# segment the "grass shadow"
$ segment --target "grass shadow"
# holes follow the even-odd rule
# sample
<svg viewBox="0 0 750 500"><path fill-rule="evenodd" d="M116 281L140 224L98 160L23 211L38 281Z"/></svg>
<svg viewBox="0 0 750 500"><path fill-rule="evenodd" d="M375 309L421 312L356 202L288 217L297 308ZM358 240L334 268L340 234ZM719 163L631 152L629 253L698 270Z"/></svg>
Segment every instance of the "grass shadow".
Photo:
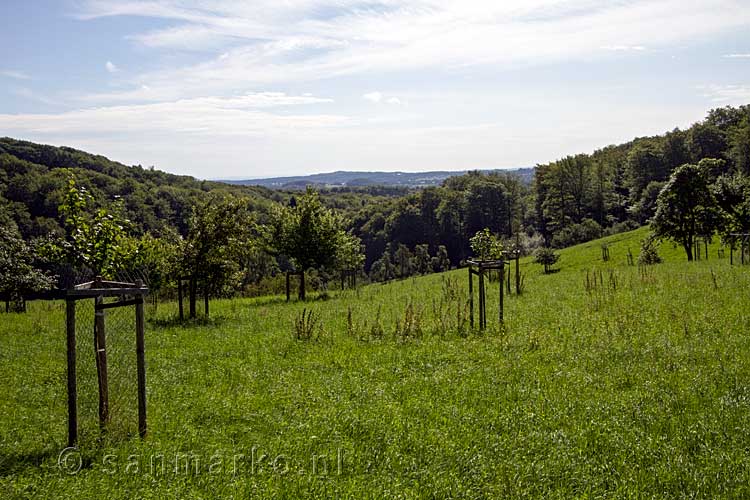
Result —
<svg viewBox="0 0 750 500"><path fill-rule="evenodd" d="M58 454L60 450L45 450L26 453L0 453L0 477L9 477L27 469L41 467L44 462L55 458Z"/></svg>
<svg viewBox="0 0 750 500"><path fill-rule="evenodd" d="M148 318L148 323L155 328L169 328L173 327L190 328L199 328L209 326L217 326L223 323L227 319L222 316L212 316L208 317L202 316L192 319L187 318L181 319L176 315L154 318Z"/></svg>

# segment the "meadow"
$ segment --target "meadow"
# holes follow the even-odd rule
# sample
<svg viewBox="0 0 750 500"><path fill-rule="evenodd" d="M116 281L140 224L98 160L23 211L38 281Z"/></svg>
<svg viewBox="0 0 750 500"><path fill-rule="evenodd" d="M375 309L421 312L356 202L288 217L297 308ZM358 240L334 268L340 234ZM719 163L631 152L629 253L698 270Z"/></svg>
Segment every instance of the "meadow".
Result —
<svg viewBox="0 0 750 500"><path fill-rule="evenodd" d="M636 255L647 229L607 237L611 259L603 263L600 240L563 250L557 273L547 275L527 258L522 263L525 293L506 297L504 327L497 326L497 283L489 287L487 332L472 331L467 325L467 273L465 269L346 291L288 304L280 297L215 301L211 319L179 324L173 302L148 309L147 344L149 431L147 438L85 439L74 454L59 460L66 438L64 305L59 303L32 303L27 315L0 314L0 497L9 498L749 498L750 487L750 267L731 266L712 245L709 260L687 263L682 250L665 243L659 249L665 263L645 268L627 265L628 248ZM298 332L294 327L303 311L314 314L312 332Z"/></svg>

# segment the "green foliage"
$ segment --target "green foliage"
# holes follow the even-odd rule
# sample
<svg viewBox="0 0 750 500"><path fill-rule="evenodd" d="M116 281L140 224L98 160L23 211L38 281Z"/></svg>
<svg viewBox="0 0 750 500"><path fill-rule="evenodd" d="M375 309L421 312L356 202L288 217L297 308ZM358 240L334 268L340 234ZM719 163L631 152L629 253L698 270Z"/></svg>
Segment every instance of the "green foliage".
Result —
<svg viewBox="0 0 750 500"><path fill-rule="evenodd" d="M552 268L559 260L560 256L552 248L542 247L537 249L534 253L534 261L535 263L543 265L545 274L551 273Z"/></svg>
<svg viewBox="0 0 750 500"><path fill-rule="evenodd" d="M640 252L638 258L638 265L651 265L660 264L662 260L658 253L658 239L651 235L649 235L641 241Z"/></svg>
<svg viewBox="0 0 750 500"><path fill-rule="evenodd" d="M429 245L425 244L420 244L415 247L414 256L414 265L416 272L422 275L432 273L433 271L433 266L432 259L429 253Z"/></svg>
<svg viewBox="0 0 750 500"><path fill-rule="evenodd" d="M397 277L404 278L411 276L414 272L414 261L412 253L406 245L402 244L398 244L397 248L394 254L394 259L395 269Z"/></svg>
<svg viewBox="0 0 750 500"><path fill-rule="evenodd" d="M360 238L354 235L348 233L344 233L339 235L338 247L336 255L336 267L342 269L359 271L363 267L365 260L365 256L362 250L362 242Z"/></svg>
<svg viewBox="0 0 750 500"><path fill-rule="evenodd" d="M562 248L593 240L602 236L602 228L597 222L591 219L584 219L580 224L573 224L565 227L554 236L552 240L552 246L558 248Z"/></svg>
<svg viewBox="0 0 750 500"><path fill-rule="evenodd" d="M85 188L78 186L75 177L71 175L68 181L68 188L62 203L59 207L59 211L63 218L66 235L65 240L60 242L62 258L72 265L91 269L95 275L113 279L116 272L122 269L124 261L129 258L128 253L130 249L126 242L128 221L120 216L118 206L111 211L105 208L93 209L93 198Z"/></svg>
<svg viewBox="0 0 750 500"><path fill-rule="evenodd" d="M273 217L269 245L278 254L285 255L291 259L298 270L304 271L314 267L328 267L334 265L341 241L344 237L342 220L334 211L323 206L318 193L308 186L306 193L298 199L296 207L276 207ZM355 241L350 238L346 244L353 245Z"/></svg>
<svg viewBox="0 0 750 500"><path fill-rule="evenodd" d="M451 264L446 246L444 245L439 245L437 251L436 255L432 259L432 267L435 272L440 272L449 271Z"/></svg>
<svg viewBox="0 0 750 500"><path fill-rule="evenodd" d="M491 233L490 228L485 228L474 235L470 240L470 245L475 257L481 261L488 261L501 259L503 256L503 247L502 243L498 237Z"/></svg>
<svg viewBox="0 0 750 500"><path fill-rule="evenodd" d="M34 246L25 242L15 228L0 226L0 292L18 301L24 293L44 291L50 289L55 280L36 266L39 256Z"/></svg>
<svg viewBox="0 0 750 500"><path fill-rule="evenodd" d="M657 199L657 210L651 224L655 237L670 239L682 245L686 252L689 261L693 261L693 246L696 237L713 233L717 222L716 201L709 188L709 164L703 160L699 165L686 164L677 168L672 174Z"/></svg>
<svg viewBox="0 0 750 500"><path fill-rule="evenodd" d="M254 244L251 234L253 227L245 200L233 197L224 197L218 195L209 197L206 201L196 204L189 220L187 236L180 242L178 252L181 256L178 268L186 277L190 277L191 281L200 282L213 293L221 292L226 288L233 290L237 288L240 255L243 249Z"/></svg>

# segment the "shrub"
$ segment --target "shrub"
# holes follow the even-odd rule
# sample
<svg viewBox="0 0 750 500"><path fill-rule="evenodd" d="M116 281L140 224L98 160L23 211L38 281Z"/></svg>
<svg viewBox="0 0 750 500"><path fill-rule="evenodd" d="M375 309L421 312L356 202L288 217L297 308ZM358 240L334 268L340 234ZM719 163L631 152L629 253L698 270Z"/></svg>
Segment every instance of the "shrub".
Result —
<svg viewBox="0 0 750 500"><path fill-rule="evenodd" d="M550 248L544 248L544 247L536 250L534 254L535 258L534 262L543 265L545 274L549 274L553 265L558 262L560 256Z"/></svg>
<svg viewBox="0 0 750 500"><path fill-rule="evenodd" d="M591 219L584 219L580 224L573 224L564 228L553 237L552 242L552 246L558 248L563 248L596 239L601 237L602 233L602 228L597 222Z"/></svg>
<svg viewBox="0 0 750 500"><path fill-rule="evenodd" d="M641 241L641 247L638 262L639 265L652 265L661 263L663 259L658 255L657 246L658 240L652 235L651 235Z"/></svg>

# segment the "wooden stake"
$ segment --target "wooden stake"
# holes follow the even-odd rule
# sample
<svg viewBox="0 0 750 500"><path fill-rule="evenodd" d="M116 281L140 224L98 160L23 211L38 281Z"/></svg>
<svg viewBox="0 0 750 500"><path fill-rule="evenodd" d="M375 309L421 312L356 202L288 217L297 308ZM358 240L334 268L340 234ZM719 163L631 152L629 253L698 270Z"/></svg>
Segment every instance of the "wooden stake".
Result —
<svg viewBox="0 0 750 500"><path fill-rule="evenodd" d="M487 325L487 313L485 301L484 288L484 269L479 265L479 329L484 330ZM503 282L500 280L500 286L503 286Z"/></svg>
<svg viewBox="0 0 750 500"><path fill-rule="evenodd" d="M470 264L468 268L469 272L469 298L470 320L470 326L473 330L474 326L474 307L473 284L473 270Z"/></svg>
<svg viewBox="0 0 750 500"><path fill-rule="evenodd" d="M105 310L98 310L95 306L95 320L94 343L98 378L99 398L99 416L100 426L103 432L109 420L108 387L108 376L106 346L105 319ZM95 298L95 305L99 305L103 304L104 299L100 296Z"/></svg>
<svg viewBox="0 0 750 500"><path fill-rule="evenodd" d="M139 434L141 438L145 438L147 430L146 409L146 383L145 360L145 316L143 298L140 303L136 305L136 343L137 365L138 403L138 422ZM143 288L143 283L139 280L136 284Z"/></svg>
<svg viewBox="0 0 750 500"><path fill-rule="evenodd" d="M77 398L76 369L76 304L74 300L68 299L66 302L66 326L67 348L67 385L68 407L68 446L71 447L75 446L78 440Z"/></svg>
<svg viewBox="0 0 750 500"><path fill-rule="evenodd" d="M521 295L520 275L520 269L519 265L520 261L520 252L516 252L515 257L515 277L516 293L517 295Z"/></svg>
<svg viewBox="0 0 750 500"><path fill-rule="evenodd" d="M504 321L504 293L502 284L503 282L503 276L505 273L504 262L500 269L500 273L501 279L500 283L499 304L499 321L501 325ZM510 273L508 273L508 277L510 277ZM510 283L510 281L507 282Z"/></svg>
<svg viewBox="0 0 750 500"><path fill-rule="evenodd" d="M178 285L177 287L178 293L179 315L179 320L182 321L184 320L183 294L183 282L182 278L177 280Z"/></svg>
<svg viewBox="0 0 750 500"><path fill-rule="evenodd" d="M286 274L286 301L289 302L290 300L290 274L288 271Z"/></svg>

